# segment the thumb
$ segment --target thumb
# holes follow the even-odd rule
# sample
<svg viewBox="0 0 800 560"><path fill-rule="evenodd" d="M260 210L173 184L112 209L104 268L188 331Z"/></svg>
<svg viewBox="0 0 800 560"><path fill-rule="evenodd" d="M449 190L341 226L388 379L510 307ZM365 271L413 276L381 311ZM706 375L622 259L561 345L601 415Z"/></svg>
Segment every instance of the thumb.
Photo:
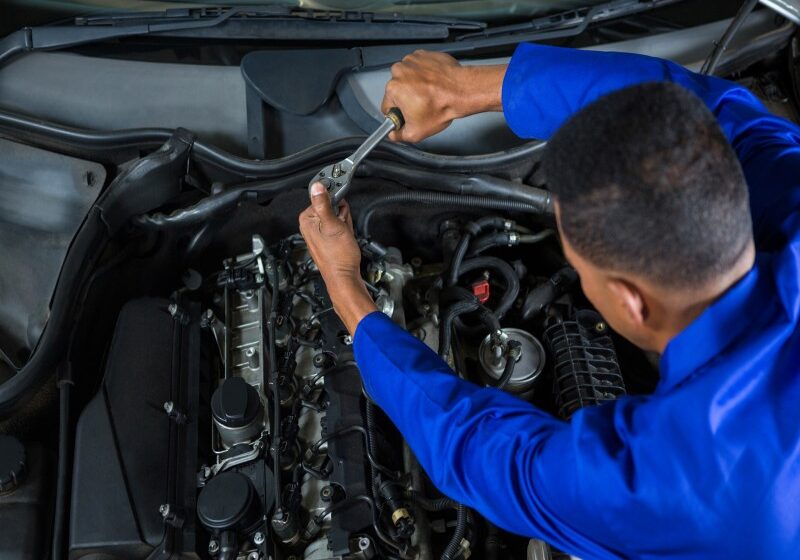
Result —
<svg viewBox="0 0 800 560"><path fill-rule="evenodd" d="M329 193L323 184L319 182L315 182L310 189L311 201L311 205L315 212L321 219L325 220L336 217L332 207Z"/></svg>

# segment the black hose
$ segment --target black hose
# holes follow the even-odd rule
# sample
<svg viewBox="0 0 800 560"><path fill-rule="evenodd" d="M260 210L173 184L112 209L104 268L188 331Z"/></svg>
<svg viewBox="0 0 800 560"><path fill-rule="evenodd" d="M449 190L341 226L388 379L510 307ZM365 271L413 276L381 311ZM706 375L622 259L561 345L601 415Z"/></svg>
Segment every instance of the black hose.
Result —
<svg viewBox="0 0 800 560"><path fill-rule="evenodd" d="M491 333L500 330L499 318L490 310L479 302L475 296L466 289L459 287L451 287L440 294L440 306L443 310L441 316L441 320L439 332L439 356L446 360L451 344L453 326L458 317L467 313L478 312L480 320Z"/></svg>
<svg viewBox="0 0 800 560"><path fill-rule="evenodd" d="M71 388L73 383L69 364L66 364L58 382L59 394L59 425L58 456L55 511L51 557L54 560L59 560L64 557L65 535L67 516L67 498L69 489L71 458L70 447L70 404Z"/></svg>
<svg viewBox="0 0 800 560"><path fill-rule="evenodd" d="M744 23L747 17L755 8L758 4L760 0L746 0L739 9L720 39L715 45L709 56L701 68L700 73L706 75L714 75L722 56L727 49L735 35Z"/></svg>
<svg viewBox="0 0 800 560"><path fill-rule="evenodd" d="M431 190L463 195L473 195L509 199L530 204L539 207L542 214L552 215L554 211L550 191L486 174L475 173L480 169L470 169L470 160L467 156L463 161L463 166L457 169L458 173L447 173L440 170L434 171L373 159L362 163L357 169L356 176L378 177L420 190Z"/></svg>
<svg viewBox="0 0 800 560"><path fill-rule="evenodd" d="M270 374L270 379L272 383L273 411L272 440L272 451L274 478L275 502L274 510L279 513L281 509L282 494L280 454L280 429L281 425L280 412L280 391L278 377L275 322L277 318L278 300L278 283L277 264L274 257L268 253L266 271L271 290L271 297L269 313L267 322L268 338L268 350Z"/></svg>
<svg viewBox="0 0 800 560"><path fill-rule="evenodd" d="M109 131L96 131L76 128L6 111L0 111L0 128L55 140L68 146L110 151L133 147L141 148L154 147L162 144L174 134L174 130L163 128L150 128ZM348 137L321 143L286 157L269 160L257 160L240 157L199 140L194 143L193 152L197 159L234 174L255 178L273 178L299 171L350 154L363 143L364 137ZM522 162L530 162L542 149L544 144L540 142L529 142L511 149L488 154L471 156L451 156L428 153L408 145L387 142L380 145L373 152L375 156L389 156L410 165L432 170L468 173L489 173L498 171Z"/></svg>
<svg viewBox="0 0 800 560"><path fill-rule="evenodd" d="M507 342L508 346L506 353L506 362L503 373L497 383L496 388L503 390L507 386L513 375L517 361L516 357L511 350L514 349L519 349L522 345L517 341L511 340Z"/></svg>
<svg viewBox="0 0 800 560"><path fill-rule="evenodd" d="M541 214L541 208L534 205L513 200L488 198L479 196L423 191L407 191L409 192L392 193L377 199L362 209L358 222L358 230L364 238L369 238L369 222L376 211L383 206L394 204L424 204L439 208L476 209L484 210L488 209L527 213L532 214Z"/></svg>
<svg viewBox="0 0 800 560"><path fill-rule="evenodd" d="M461 544L462 539L466 533L468 518L468 508L462 504L458 504L457 508L456 528L446 548L441 557L441 560L454 560L460 556L463 551Z"/></svg>
<svg viewBox="0 0 800 560"><path fill-rule="evenodd" d="M470 246L468 256L476 256L491 248L498 247L511 247L523 244L532 244L541 241L554 234L553 230L548 229L535 234L519 234L515 232L498 232L487 234L476 239Z"/></svg>
<svg viewBox="0 0 800 560"><path fill-rule="evenodd" d="M190 206L176 210L168 214L160 213L155 213L138 216L134 221L137 225L146 229L165 230L175 230L204 224L210 219L234 208L242 199L251 198L257 202L263 202L270 199L291 187L293 179L297 178L298 174L276 181L247 183L231 187L220 193L211 195Z"/></svg>
<svg viewBox="0 0 800 560"><path fill-rule="evenodd" d="M449 265L447 286L451 286L455 285L458 279L460 266L464 259L472 239L488 229L504 229L509 222L502 218L494 216L487 216L468 223L464 228L464 233L460 239Z"/></svg>
<svg viewBox="0 0 800 560"><path fill-rule="evenodd" d="M523 320L530 320L536 317L544 311L546 307L562 295L578 281L578 274L572 267L566 266L558 271L545 282L537 286L531 290L526 297L522 307L521 315Z"/></svg>
<svg viewBox="0 0 800 560"><path fill-rule="evenodd" d="M375 441L377 436L376 432L375 405L368 397L365 397L365 422L367 434L366 440L368 452L377 460L377 455L375 445ZM372 497L377 502L379 498L379 488L381 481L380 471L374 468L368 460L369 467L370 466L372 485Z"/></svg>
<svg viewBox="0 0 800 560"><path fill-rule="evenodd" d="M519 294L520 288L520 282L515 271L511 265L499 258L488 256L481 256L464 261L459 268L458 277L475 270L488 269L493 270L501 275L505 283L505 290L501 299L494 311L494 313L498 319L502 319L508 310L510 310Z"/></svg>
<svg viewBox="0 0 800 560"><path fill-rule="evenodd" d="M414 502L423 509L430 512L440 512L449 509L457 509L459 504L455 501L447 497L435 498L436 499L429 498L419 493L415 492L412 496Z"/></svg>
<svg viewBox="0 0 800 560"><path fill-rule="evenodd" d="M480 306L480 302L465 300L453 304L446 308L442 313L441 322L439 332L439 346L438 351L439 355L443 360L447 360L451 344L453 323L458 316L476 311Z"/></svg>

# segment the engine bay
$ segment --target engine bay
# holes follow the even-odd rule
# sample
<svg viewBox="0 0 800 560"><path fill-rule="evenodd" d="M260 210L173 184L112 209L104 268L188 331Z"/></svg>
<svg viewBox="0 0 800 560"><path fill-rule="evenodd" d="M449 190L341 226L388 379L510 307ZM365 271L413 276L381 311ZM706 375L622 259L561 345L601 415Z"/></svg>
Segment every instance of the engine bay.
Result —
<svg viewBox="0 0 800 560"><path fill-rule="evenodd" d="M333 309L324 284L299 233L269 239L240 226L252 212L284 212L285 205L277 199L267 206L243 203L223 227L237 230L234 243L218 235L205 249L211 255L233 245L247 249L221 259L215 270L184 269L169 298L125 302L106 364L105 390L94 398L107 401L106 416L95 417L91 403L78 424L72 504L71 552L74 557L123 554L143 546L166 547L209 558L301 558L309 560L343 558L500 558L525 555L529 540L502 532L478 514L440 494L426 476L402 436L364 390L352 348L353 341ZM510 211L481 207L478 198L466 196L447 209L412 191L375 194L362 188L354 198L355 224L362 251L362 277L378 309L438 353L464 380L510 392L567 420L577 409L624 395L627 390L615 344L622 344L581 295L576 272L563 260L546 195L541 206L482 198L482 205L516 208ZM171 481L166 493L131 494L130 510L151 517L153 532L141 539L129 528L129 539L96 541L98 523L86 498L120 492L101 477L97 456L109 453L90 437L102 422L113 432L116 416L137 415L145 408L153 429L116 434L123 471L142 469ZM163 398L116 392L115 373L130 368L131 353L145 349L161 364L139 382L153 387L173 379ZM152 451L154 436L166 456L144 460L133 450ZM278 197L302 207L304 193L295 191ZM120 520L106 521L108 534L118 533ZM161 223L163 216L152 215L140 223ZM109 504L99 503L96 515L103 516ZM409 212L432 219L409 220ZM212 268L203 256L195 263ZM650 384L658 378L649 366ZM161 326L142 329L141 323Z"/></svg>
<svg viewBox="0 0 800 560"><path fill-rule="evenodd" d="M381 97L393 61L419 47L409 40L340 38L332 44L308 37L302 44L195 39L179 35L78 44L16 55L8 48L0 56L0 238L0 436L0 456L26 468L0 480L1 557L200 559L212 560L523 559L570 558L542 541L512 534L437 490L401 433L365 390L354 355L353 340L338 316L298 228L298 215L309 205L307 186L317 170L352 153L379 122ZM651 394L659 381L658 360L617 335L584 297L578 276L565 260L540 162L545 143L515 137L499 112L468 116L418 145L382 142L358 168L348 199L361 252L361 276L379 312L424 343L461 378L489 390L505 391L566 422L579 410L624 396ZM693 10L623 17L563 37L571 47L656 54L696 69L728 23L705 3L692 2ZM796 26L765 9L755 12L728 51L720 74L739 81L757 94L775 113L797 121L798 64ZM507 63L519 38L473 48L468 41L448 41L463 64ZM327 66L326 87L316 89L311 65ZM295 95L303 86L317 101L302 111L308 95ZM355 23L345 12L328 27ZM316 25L323 16L315 12L303 22ZM256 22L254 14L243 13L242 23Z"/></svg>

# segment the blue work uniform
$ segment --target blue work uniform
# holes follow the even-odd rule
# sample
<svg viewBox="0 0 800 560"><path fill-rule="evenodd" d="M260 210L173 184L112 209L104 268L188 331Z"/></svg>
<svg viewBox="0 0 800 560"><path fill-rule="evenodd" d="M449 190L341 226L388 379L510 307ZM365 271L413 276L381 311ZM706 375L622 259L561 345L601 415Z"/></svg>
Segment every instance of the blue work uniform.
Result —
<svg viewBox="0 0 800 560"><path fill-rule="evenodd" d="M509 394L460 380L434 352L376 311L359 323L353 344L367 392L400 429L434 484L446 495L473 508L498 526L516 534L540 538L565 551L586 558L800 558L800 210L800 127L770 114L750 92L734 83L696 74L670 62L638 55L580 51L523 43L512 57L503 85L503 107L508 124L519 136L546 139L570 116L605 93L647 81L672 81L693 91L710 107L738 155L748 183L757 250L756 265L669 344L660 360L660 381L653 395L629 396L576 412L569 422L562 421Z"/></svg>

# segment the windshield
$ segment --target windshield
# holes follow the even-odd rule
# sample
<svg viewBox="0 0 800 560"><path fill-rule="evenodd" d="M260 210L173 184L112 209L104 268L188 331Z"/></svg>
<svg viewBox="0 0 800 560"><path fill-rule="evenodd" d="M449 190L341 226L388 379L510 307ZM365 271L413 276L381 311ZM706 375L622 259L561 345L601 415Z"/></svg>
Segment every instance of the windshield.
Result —
<svg viewBox="0 0 800 560"><path fill-rule="evenodd" d="M224 4L237 6L260 5L285 5L307 9L340 11L347 10L420 16L440 16L494 22L506 22L540 16L584 6L602 3L608 0L289 0L237 0ZM32 14L36 13L36 19L41 21L41 12L46 11L63 16L82 15L112 11L139 12L144 11L158 11L171 8L212 6L214 2L195 0L175 0L167 2L147 0L10 0L4 0L7 10L9 3L17 8L10 8L18 21L25 16L18 11L23 7L30 8ZM24 25L33 25L32 21Z"/></svg>

